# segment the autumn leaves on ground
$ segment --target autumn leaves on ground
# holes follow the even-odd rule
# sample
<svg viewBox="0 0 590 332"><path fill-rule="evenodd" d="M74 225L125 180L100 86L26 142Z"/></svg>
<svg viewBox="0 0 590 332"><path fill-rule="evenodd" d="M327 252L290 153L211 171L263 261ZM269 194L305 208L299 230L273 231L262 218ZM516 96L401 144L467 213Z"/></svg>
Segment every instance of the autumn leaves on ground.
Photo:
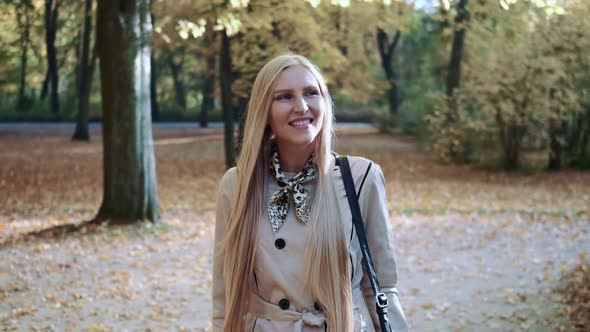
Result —
<svg viewBox="0 0 590 332"><path fill-rule="evenodd" d="M209 327L209 295L215 196L217 185L224 171L221 129L155 128L155 137L159 194L163 215L163 224L90 229L62 236L34 236L30 234L53 226L89 220L96 214L102 196L101 147L100 132L94 130L91 143L70 142L70 128L16 129L0 128L0 326L2 331L203 331ZM365 156L381 164L386 177L389 205L397 243L400 297L413 331L560 330L571 331L588 329L590 291L588 279L590 176L587 172L565 171L557 173L535 172L531 174L488 171L471 166L447 166L438 164L417 144L409 139L381 135L371 128L349 128L339 131L337 152Z"/></svg>

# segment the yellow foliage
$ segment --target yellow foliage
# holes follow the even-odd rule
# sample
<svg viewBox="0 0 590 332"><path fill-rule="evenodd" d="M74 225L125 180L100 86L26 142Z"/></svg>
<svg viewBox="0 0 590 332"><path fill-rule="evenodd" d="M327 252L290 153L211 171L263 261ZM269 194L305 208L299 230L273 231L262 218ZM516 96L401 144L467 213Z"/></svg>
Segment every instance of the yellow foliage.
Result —
<svg viewBox="0 0 590 332"><path fill-rule="evenodd" d="M470 24L463 70L462 87L451 99L441 97L438 109L429 119L433 137L433 148L442 159L470 159L478 154L472 144L483 136L494 134L508 166L513 167L518 165L519 154L525 142L542 147L549 141L547 126L551 121L565 121L580 111L580 101L586 94L579 86L580 77L588 77L588 69L580 68L584 61L579 59L590 51L586 38L580 38L589 31L573 15L548 17L543 10L532 10L527 6L514 4L509 12L498 12L488 16L483 20L476 20Z"/></svg>

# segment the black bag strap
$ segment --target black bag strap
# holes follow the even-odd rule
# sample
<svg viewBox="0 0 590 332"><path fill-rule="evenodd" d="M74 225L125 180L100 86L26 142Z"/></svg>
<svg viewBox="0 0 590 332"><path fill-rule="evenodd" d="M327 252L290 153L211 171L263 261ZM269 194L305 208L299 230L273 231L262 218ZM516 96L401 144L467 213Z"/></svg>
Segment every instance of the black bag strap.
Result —
<svg viewBox="0 0 590 332"><path fill-rule="evenodd" d="M363 257L363 263L368 274L373 292L375 296L376 309L379 319L381 328L383 332L390 332L392 331L387 314L388 300L386 294L381 292L376 273L371 256L366 235L356 192L347 156L338 156L337 161L340 167L341 172L346 192L347 197L351 211L354 225L357 235Z"/></svg>

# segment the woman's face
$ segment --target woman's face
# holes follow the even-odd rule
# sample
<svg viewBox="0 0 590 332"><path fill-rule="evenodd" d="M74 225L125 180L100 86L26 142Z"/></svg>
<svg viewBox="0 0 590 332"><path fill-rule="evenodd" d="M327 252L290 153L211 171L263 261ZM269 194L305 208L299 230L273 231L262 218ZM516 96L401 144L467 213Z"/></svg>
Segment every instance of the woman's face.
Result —
<svg viewBox="0 0 590 332"><path fill-rule="evenodd" d="M272 102L268 122L275 136L280 147L301 146L312 144L322 127L325 110L325 102L321 92L317 81L311 72L305 67L301 65L298 65L289 67L282 72L279 77L272 96Z"/></svg>

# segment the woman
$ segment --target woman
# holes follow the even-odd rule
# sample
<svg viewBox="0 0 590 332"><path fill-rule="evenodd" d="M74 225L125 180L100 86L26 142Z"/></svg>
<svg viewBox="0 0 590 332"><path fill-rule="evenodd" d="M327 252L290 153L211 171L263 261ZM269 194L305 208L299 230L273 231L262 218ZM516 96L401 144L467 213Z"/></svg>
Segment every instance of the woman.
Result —
<svg viewBox="0 0 590 332"><path fill-rule="evenodd" d="M213 331L369 331L380 330L370 285L362 269L362 256L355 233L340 171L332 154L333 118L332 102L325 83L318 69L303 56L288 54L274 58L263 67L256 78L248 106L242 149L236 168L229 169L221 181L217 204L213 269L212 314ZM363 158L351 157L350 163L367 235L380 284L389 301L389 318L394 330L407 330L405 319L397 298L397 280L392 234L388 220L383 177L380 167Z"/></svg>

